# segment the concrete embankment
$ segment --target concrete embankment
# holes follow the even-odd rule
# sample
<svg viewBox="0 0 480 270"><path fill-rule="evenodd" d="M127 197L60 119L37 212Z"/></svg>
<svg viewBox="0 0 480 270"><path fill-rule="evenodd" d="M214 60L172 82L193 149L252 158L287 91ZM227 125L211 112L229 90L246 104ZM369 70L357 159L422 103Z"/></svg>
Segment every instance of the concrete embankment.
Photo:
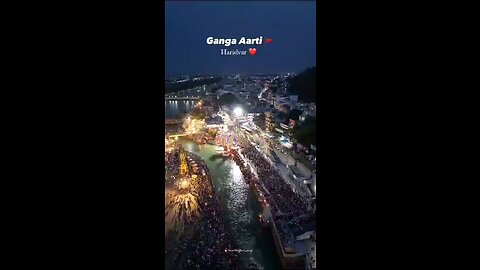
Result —
<svg viewBox="0 0 480 270"><path fill-rule="evenodd" d="M240 158L235 160L240 167L244 169L249 168L253 175L255 175L255 179L249 182L251 188L262 206L264 218L269 221L270 226L276 249L278 255L283 269L305 269L305 254L301 253L287 254L283 246L280 235L279 233L272 214L272 207L275 207L275 205L270 205L266 200L262 194L268 194L268 190L266 190L262 183L258 178L256 171L256 166L249 159L242 155L241 150L235 153Z"/></svg>

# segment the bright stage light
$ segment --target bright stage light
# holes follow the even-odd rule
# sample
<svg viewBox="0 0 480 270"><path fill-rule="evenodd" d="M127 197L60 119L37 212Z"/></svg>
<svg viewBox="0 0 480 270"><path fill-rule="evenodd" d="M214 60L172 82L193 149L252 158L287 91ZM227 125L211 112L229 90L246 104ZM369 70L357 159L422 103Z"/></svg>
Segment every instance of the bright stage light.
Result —
<svg viewBox="0 0 480 270"><path fill-rule="evenodd" d="M239 116L243 114L243 109L240 107L236 107L233 112L235 112L233 113L237 116Z"/></svg>

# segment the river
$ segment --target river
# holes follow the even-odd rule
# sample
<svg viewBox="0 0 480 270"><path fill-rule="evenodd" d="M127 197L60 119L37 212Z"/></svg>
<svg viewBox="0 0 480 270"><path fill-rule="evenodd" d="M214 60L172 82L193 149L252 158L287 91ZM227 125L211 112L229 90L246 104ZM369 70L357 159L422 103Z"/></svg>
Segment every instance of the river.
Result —
<svg viewBox="0 0 480 270"><path fill-rule="evenodd" d="M262 211L260 203L257 201L253 192L245 182L239 167L235 163L234 161L217 155L215 151L215 146L211 145L199 145L187 139L179 139L186 150L202 157L205 161L209 169L214 187L228 227L231 231L234 238L234 242L238 249L247 250L251 250L251 252L242 252L242 260L247 263L254 262L266 270L276 270L281 269L281 267L271 233L268 229L263 229L258 220L258 216Z"/></svg>
<svg viewBox="0 0 480 270"><path fill-rule="evenodd" d="M197 101L190 100L188 101L184 100L166 100L165 103L165 118L178 118L183 114L186 112L190 111L194 106L196 102Z"/></svg>
<svg viewBox="0 0 480 270"><path fill-rule="evenodd" d="M270 231L262 228L258 220L258 216L262 211L260 203L257 201L253 192L245 182L239 167L231 160L217 155L215 151L215 146L209 145L199 145L187 139L181 137L180 140L183 146L186 150L202 157L208 166L213 184L221 207L229 229L234 238L234 242L238 249L247 250L251 250L251 252L242 252L242 260L247 263L254 262L265 270L277 270L281 268L280 262L276 250L273 238ZM165 101L165 118L177 118L183 113L190 110L195 105L195 101L188 101L181 100L177 101Z"/></svg>

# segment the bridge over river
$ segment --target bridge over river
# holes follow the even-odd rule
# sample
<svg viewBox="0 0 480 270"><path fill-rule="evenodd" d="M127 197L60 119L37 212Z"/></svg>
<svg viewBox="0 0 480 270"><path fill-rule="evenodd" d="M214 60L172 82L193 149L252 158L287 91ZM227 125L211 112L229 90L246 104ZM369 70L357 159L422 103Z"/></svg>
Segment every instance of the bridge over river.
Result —
<svg viewBox="0 0 480 270"><path fill-rule="evenodd" d="M179 133L181 134L176 134L168 135L169 138L183 137L186 136L194 134L195 133Z"/></svg>

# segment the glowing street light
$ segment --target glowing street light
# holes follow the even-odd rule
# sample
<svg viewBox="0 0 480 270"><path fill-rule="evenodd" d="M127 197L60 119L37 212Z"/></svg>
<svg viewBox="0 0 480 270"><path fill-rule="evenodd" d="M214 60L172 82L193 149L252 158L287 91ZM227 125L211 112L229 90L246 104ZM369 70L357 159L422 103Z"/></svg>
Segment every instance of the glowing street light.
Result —
<svg viewBox="0 0 480 270"><path fill-rule="evenodd" d="M235 112L233 113L237 116L239 116L243 114L243 109L240 107L236 107L233 112Z"/></svg>

